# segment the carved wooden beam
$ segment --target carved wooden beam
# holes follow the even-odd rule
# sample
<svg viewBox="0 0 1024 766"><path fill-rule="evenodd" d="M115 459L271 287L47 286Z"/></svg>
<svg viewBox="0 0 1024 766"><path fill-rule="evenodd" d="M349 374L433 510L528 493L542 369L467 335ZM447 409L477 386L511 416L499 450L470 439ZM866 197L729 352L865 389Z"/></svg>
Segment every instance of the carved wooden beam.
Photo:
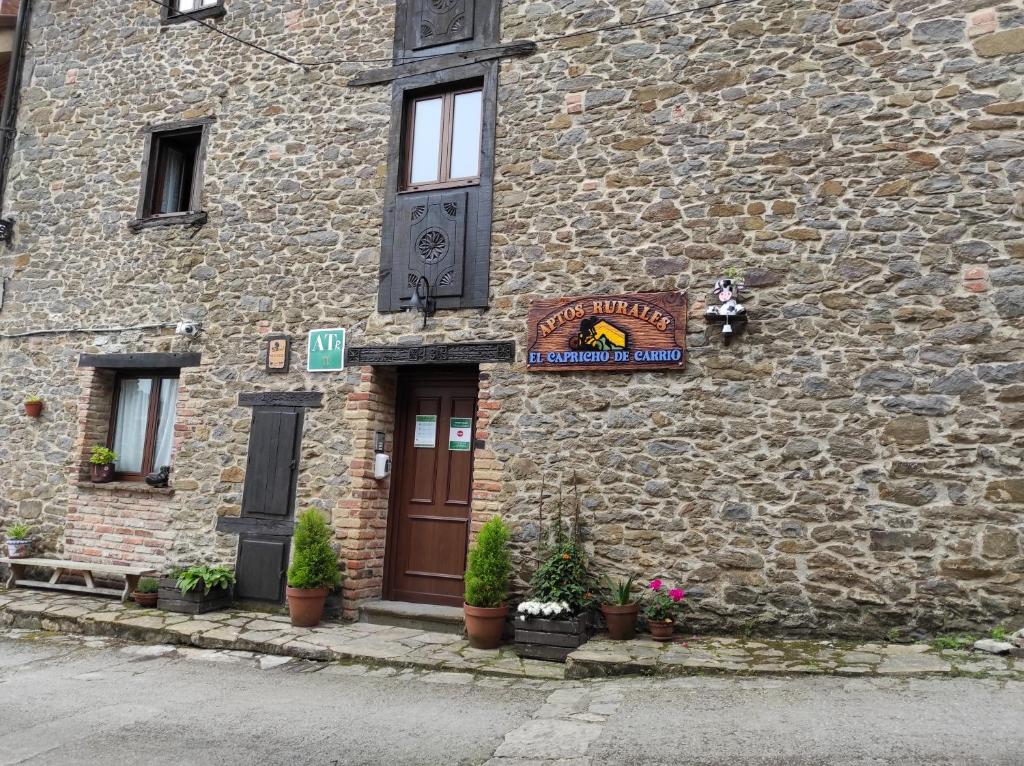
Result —
<svg viewBox="0 0 1024 766"><path fill-rule="evenodd" d="M368 70L358 75L347 83L350 87L356 87L387 83L397 79L430 73L465 65L496 59L515 56L530 55L536 51L538 45L532 41L515 41L508 44L475 51L467 51L440 55L407 62L389 67Z"/></svg>

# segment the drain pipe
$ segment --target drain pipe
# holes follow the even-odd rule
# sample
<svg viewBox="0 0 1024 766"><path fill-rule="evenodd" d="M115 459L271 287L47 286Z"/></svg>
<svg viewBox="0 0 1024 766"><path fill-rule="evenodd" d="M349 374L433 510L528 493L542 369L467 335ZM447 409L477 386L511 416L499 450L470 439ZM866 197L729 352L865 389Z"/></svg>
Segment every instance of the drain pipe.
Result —
<svg viewBox="0 0 1024 766"><path fill-rule="evenodd" d="M3 212L7 178L7 173L16 133L17 108L21 85L21 79L30 24L32 0L20 0L6 89L0 121L0 212Z"/></svg>

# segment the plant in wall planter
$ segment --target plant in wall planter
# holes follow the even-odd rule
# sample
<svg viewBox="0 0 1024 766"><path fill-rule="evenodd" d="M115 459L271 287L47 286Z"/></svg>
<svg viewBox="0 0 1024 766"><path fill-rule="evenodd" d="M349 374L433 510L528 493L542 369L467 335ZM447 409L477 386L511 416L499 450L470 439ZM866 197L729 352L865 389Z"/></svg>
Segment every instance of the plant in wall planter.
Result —
<svg viewBox="0 0 1024 766"><path fill-rule="evenodd" d="M466 629L470 645L479 649L494 649L499 645L508 613L507 599L512 568L509 547L510 530L498 515L481 527L476 543L469 551L465 583L464 613Z"/></svg>
<svg viewBox="0 0 1024 766"><path fill-rule="evenodd" d="M94 445L91 449L89 461L91 465L91 481L95 483L106 483L112 481L114 476L114 465L117 459L117 454L113 451L101 445Z"/></svg>
<svg viewBox="0 0 1024 766"><path fill-rule="evenodd" d="M24 403L25 412L31 417L35 418L40 416L43 408L43 400L37 396L30 396Z"/></svg>
<svg viewBox="0 0 1024 766"><path fill-rule="evenodd" d="M649 597L643 611L649 629L654 640L663 641L671 640L679 610L686 593L680 588L671 588L659 579L653 579L649 585Z"/></svg>
<svg viewBox="0 0 1024 766"><path fill-rule="evenodd" d="M637 619L640 606L639 601L633 594L634 577L630 577L616 581L606 578L605 596L601 609L608 628L609 636L612 640L628 640L635 637Z"/></svg>
<svg viewBox="0 0 1024 766"><path fill-rule="evenodd" d="M300 514L295 530L293 558L287 574L288 585L287 590L288 607L292 625L300 627L313 627L321 621L327 596L331 588L339 583L340 575L336 553L330 544L331 530L322 515L315 508L310 508Z"/></svg>
<svg viewBox="0 0 1024 766"><path fill-rule="evenodd" d="M230 604L232 587L235 581L235 576L231 569L221 566L198 565L175 571L169 577L161 578L158 584L158 606L161 610L193 614L202 613L224 608Z"/></svg>
<svg viewBox="0 0 1024 766"><path fill-rule="evenodd" d="M8 529L6 537L6 543L9 558L23 558L27 556L31 545L31 536L32 530L28 525L19 523L12 526Z"/></svg>
<svg viewBox="0 0 1024 766"><path fill-rule="evenodd" d="M141 606L146 607L156 607L158 600L159 583L156 579L148 577L142 577L132 595L134 601Z"/></svg>

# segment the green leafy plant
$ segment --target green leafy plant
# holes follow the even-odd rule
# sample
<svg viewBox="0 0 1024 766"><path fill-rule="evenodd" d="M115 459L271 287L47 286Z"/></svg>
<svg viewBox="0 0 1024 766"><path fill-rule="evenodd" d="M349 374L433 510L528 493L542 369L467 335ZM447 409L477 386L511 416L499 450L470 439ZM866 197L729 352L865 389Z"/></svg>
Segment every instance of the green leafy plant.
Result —
<svg viewBox="0 0 1024 766"><path fill-rule="evenodd" d="M148 577L144 577L139 580L137 587L135 588L135 592L142 593L157 593L160 585L156 579Z"/></svg>
<svg viewBox="0 0 1024 766"><path fill-rule="evenodd" d="M734 266L729 266L724 269L722 273L724 277L736 281L741 281L744 276L744 272L742 268Z"/></svg>
<svg viewBox="0 0 1024 766"><path fill-rule="evenodd" d="M331 531L323 517L316 509L310 508L299 515L294 538L294 555L288 571L288 586L298 589L311 589L336 586L341 579L336 553L330 544Z"/></svg>
<svg viewBox="0 0 1024 766"><path fill-rule="evenodd" d="M592 606L594 598L590 585L590 577L588 573L586 557L581 545L576 540L564 539L552 545L547 556L534 573L531 579L531 592L533 599L542 602L564 602L568 604L572 615Z"/></svg>
<svg viewBox="0 0 1024 766"><path fill-rule="evenodd" d="M649 584L650 594L643 612L648 621L663 622L674 622L685 598L685 591L678 588L669 588L661 579L654 579Z"/></svg>
<svg viewBox="0 0 1024 766"><path fill-rule="evenodd" d="M625 579L613 580L609 577L605 578L604 594L605 603L610 605L619 606L627 606L639 600L633 596L634 576L630 576Z"/></svg>
<svg viewBox="0 0 1024 766"><path fill-rule="evenodd" d="M506 604L512 568L509 546L510 530L498 515L482 526L477 538L476 544L469 550L467 569L465 575L465 603L471 606L483 608L496 608Z"/></svg>
<svg viewBox="0 0 1024 766"><path fill-rule="evenodd" d="M115 452L101 445L94 445L91 450L89 462L94 465L106 465L115 463L118 457Z"/></svg>
<svg viewBox="0 0 1024 766"><path fill-rule="evenodd" d="M203 565L190 567L179 572L176 583L183 595L202 585L204 590L204 595L209 593L212 588L229 588L235 581L235 574L229 569L222 566L211 567Z"/></svg>
<svg viewBox="0 0 1024 766"><path fill-rule="evenodd" d="M990 633L990 638L997 641L1005 641L1008 635L1008 631L1005 627L1001 626L997 626L992 629Z"/></svg>
<svg viewBox="0 0 1024 766"><path fill-rule="evenodd" d="M7 540L27 540L30 536L32 532L32 528L26 524L20 523L11 526L8 530L7 535Z"/></svg>
<svg viewBox="0 0 1024 766"><path fill-rule="evenodd" d="M25 403L29 404L40 403L44 400L38 395L32 395L25 399Z"/></svg>
<svg viewBox="0 0 1024 766"><path fill-rule="evenodd" d="M971 635L942 635L933 639L931 643L932 647L937 650L961 650L971 648L977 639Z"/></svg>

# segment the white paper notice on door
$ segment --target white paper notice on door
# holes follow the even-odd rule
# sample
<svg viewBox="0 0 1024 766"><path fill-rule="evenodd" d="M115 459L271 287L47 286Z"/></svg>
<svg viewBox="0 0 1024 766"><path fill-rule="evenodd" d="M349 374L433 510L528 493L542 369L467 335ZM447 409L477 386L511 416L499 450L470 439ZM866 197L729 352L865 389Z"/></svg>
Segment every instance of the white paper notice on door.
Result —
<svg viewBox="0 0 1024 766"><path fill-rule="evenodd" d="M436 448L437 415L417 415L415 424L414 443L414 448Z"/></svg>
<svg viewBox="0 0 1024 766"><path fill-rule="evenodd" d="M449 441L449 451L470 451L471 447L472 421L470 418L450 418Z"/></svg>

